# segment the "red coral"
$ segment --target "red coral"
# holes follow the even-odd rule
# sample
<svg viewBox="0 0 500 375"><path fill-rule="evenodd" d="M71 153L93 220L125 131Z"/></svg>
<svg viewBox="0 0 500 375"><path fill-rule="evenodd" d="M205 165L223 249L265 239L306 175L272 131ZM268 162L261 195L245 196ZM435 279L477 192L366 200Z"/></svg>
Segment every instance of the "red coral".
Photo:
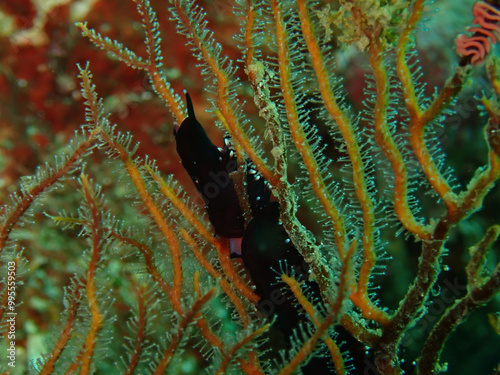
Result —
<svg viewBox="0 0 500 375"><path fill-rule="evenodd" d="M459 35L456 40L457 52L460 55L468 58L468 62L473 65L479 65L484 61L491 49L491 46L495 44L500 37L500 11L493 6L483 1L479 1L474 4L473 11L474 18L473 23L480 26L466 28L473 33L471 36Z"/></svg>
<svg viewBox="0 0 500 375"><path fill-rule="evenodd" d="M17 0L15 1L9 1L3 2L0 6L2 10L11 15L15 17L16 22L16 26L20 28L29 28L33 26L33 22L35 18L36 14L36 10L31 0Z"/></svg>

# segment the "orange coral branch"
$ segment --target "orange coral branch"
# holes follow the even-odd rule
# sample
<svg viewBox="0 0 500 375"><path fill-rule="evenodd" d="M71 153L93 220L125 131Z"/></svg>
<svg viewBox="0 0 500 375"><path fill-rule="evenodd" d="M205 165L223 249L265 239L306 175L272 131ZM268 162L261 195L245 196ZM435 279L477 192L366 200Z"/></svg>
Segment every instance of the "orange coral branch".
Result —
<svg viewBox="0 0 500 375"><path fill-rule="evenodd" d="M322 323L317 329L315 333L302 345L301 349L297 352L288 365L281 370L278 375L287 375L292 374L295 369L309 356L314 349L318 340L325 334L334 322L337 314L333 312L328 315Z"/></svg>
<svg viewBox="0 0 500 375"><path fill-rule="evenodd" d="M290 65L287 38L287 34L285 29L281 7L277 1L272 1L271 5L273 12L275 22L278 52L278 60L281 88L285 106L287 110L287 118L292 138L306 168L311 183L311 187L324 209L326 214L330 217L333 227L333 237L334 235L337 251L343 259L344 257L346 234L343 218L328 191L327 187L320 173L320 169L314 156L314 152L310 146L299 118L295 97L291 82L290 73Z"/></svg>
<svg viewBox="0 0 500 375"><path fill-rule="evenodd" d="M302 292L299 284L294 278L290 277L285 274L281 274L281 278L289 287L300 304L304 309L309 316L317 329L321 326L321 320L316 310L313 305L309 302ZM346 373L345 370L344 360L343 360L340 349L330 337L325 337L323 340L330 352L333 361L335 365L335 369L337 374L341 375Z"/></svg>
<svg viewBox="0 0 500 375"><path fill-rule="evenodd" d="M231 282L235 285L239 292L249 300L254 303L258 301L260 297L255 294L245 283L238 274L231 262L228 259L228 251L221 241L215 238L193 212L179 197L178 193L168 184L164 181L158 173L154 171L147 165L145 165L146 170L159 186L161 193L172 202L172 203L205 240L210 243L216 248L219 260L225 274Z"/></svg>
<svg viewBox="0 0 500 375"><path fill-rule="evenodd" d="M88 28L86 23L78 22L76 24L82 31L82 35L87 38L95 45L113 55L133 68L146 71L149 75L155 92L163 99L176 121L179 125L186 116L185 111L177 96L171 87L169 82L165 80L164 76L159 72L158 67L151 59L145 61L138 57L132 52L126 49L120 44L111 42L111 40L104 38L98 33ZM148 16L143 18L146 28L147 39L152 41L151 28L151 24ZM143 6L138 1L138 7Z"/></svg>
<svg viewBox="0 0 500 375"><path fill-rule="evenodd" d="M162 58L161 52L155 42L156 35L154 35L155 31L158 32L156 23L156 16L150 7L145 7L141 0L133 0L136 2L138 11L142 16L144 26L146 34L146 42L149 56L148 65L146 69L150 77L151 82L155 91L164 101L178 124L182 122L186 116L183 105L179 102L178 97L172 89L170 84L159 70L160 66L159 64Z"/></svg>
<svg viewBox="0 0 500 375"><path fill-rule="evenodd" d="M201 313L197 313L195 319L196 317L196 323L198 327L207 341L214 347L218 348L222 353L224 350L224 345L218 336L214 334L209 326L207 321ZM193 279L194 289L199 299L202 297L199 281L199 272L195 271Z"/></svg>
<svg viewBox="0 0 500 375"><path fill-rule="evenodd" d="M246 48L245 53L246 72L253 89L255 105L259 108L259 113L266 121L267 130L270 135L273 145L271 152L275 161L276 183L270 183L274 188L280 204L280 217L287 232L295 245L302 253L305 259L309 263L324 296L326 297L330 288L329 272L318 256L318 249L315 244L315 240L299 221L296 216L298 206L290 184L287 180L287 142L276 106L273 102L268 84L267 70L263 63L254 59L253 30L256 10L251 1L247 1L247 6L245 10L246 19L244 39Z"/></svg>
<svg viewBox="0 0 500 375"><path fill-rule="evenodd" d="M469 184L467 191L460 196L460 202L457 210L459 218L462 218L477 210L481 207L484 197L489 190L493 187L493 183L500 178L500 156L493 151L491 149L488 156L489 158L489 163L487 169L479 168L478 173L475 177Z"/></svg>
<svg viewBox="0 0 500 375"><path fill-rule="evenodd" d="M365 318L375 321L384 326L388 324L390 320L388 314L374 304L370 299L367 291L369 280L369 273L372 270L362 266L360 270L358 284L350 294L350 298L356 307L360 309ZM342 265L341 273L339 277L340 279L337 295L335 303L332 307L332 311L340 311L341 308L344 301L344 295L349 285L352 274L352 265L354 253L356 247L356 243L354 240Z"/></svg>
<svg viewBox="0 0 500 375"><path fill-rule="evenodd" d="M178 312L182 311L181 303L182 277L182 266L180 246L175 234L171 226L167 222L161 211L157 206L148 191L142 176L138 168L123 147L115 141L111 135L101 129L101 136L110 147L116 152L122 161L145 206L153 218L158 228L163 235L169 247L171 255L173 270L173 288L171 294L171 301L175 310Z"/></svg>
<svg viewBox="0 0 500 375"><path fill-rule="evenodd" d="M248 375L263 375L264 373L259 363L259 359L257 354L256 354L254 350L248 352L248 360L244 360L240 359L239 362L240 362L240 366L243 372Z"/></svg>
<svg viewBox="0 0 500 375"><path fill-rule="evenodd" d="M246 336L233 346L224 356L221 364L216 372L216 375L221 375L225 374L226 368L230 363L234 354L239 350L250 343L254 339L269 329L270 324L267 324L262 327L252 332ZM254 373L256 375L259 373Z"/></svg>
<svg viewBox="0 0 500 375"><path fill-rule="evenodd" d="M200 51L204 60L212 72L216 81L217 91L217 106L220 112L225 119L233 141L239 143L245 152L255 165L258 170L267 181L273 185L277 183L276 178L273 173L255 150L246 134L244 132L234 111L229 102L228 95L228 90L230 78L220 64L218 60L209 47L200 38L195 28L185 10L177 0L174 5L179 16L180 20L189 33L194 43Z"/></svg>
<svg viewBox="0 0 500 375"><path fill-rule="evenodd" d="M418 21L422 17L423 8L425 4L425 0L417 0L413 6L413 9L408 22L400 37L397 50L397 73L402 85L405 102L408 111L410 115L410 141L414 153L428 181L448 207L450 215L456 210L457 198L446 179L441 173L435 163L428 149L424 139L425 127L449 104L453 97L457 95L461 88L463 83L463 73L460 69L446 82L445 86L431 104L423 111L420 105L416 94L415 83L408 65L406 55L406 50L411 36Z"/></svg>
<svg viewBox="0 0 500 375"><path fill-rule="evenodd" d="M423 8L425 4L425 0L416 0L413 5L409 20L407 21L406 26L402 32L399 40L396 54L397 62L397 73L401 82L406 106L411 118L421 114L421 111L416 94L415 86L411 72L406 61L406 51L407 47L416 25L422 16Z"/></svg>
<svg viewBox="0 0 500 375"><path fill-rule="evenodd" d="M156 267L153 254L150 248L142 243L131 238L125 237L121 235L114 231L111 231L111 235L116 238L120 241L126 244L136 247L141 253L144 257L147 271L151 276L152 278L171 300L172 301L173 295L172 288L168 284L165 279L161 276Z"/></svg>
<svg viewBox="0 0 500 375"><path fill-rule="evenodd" d="M254 59L255 53L253 40L254 32L253 30L256 17L255 8L250 0L248 0L245 11L246 19L244 38L246 48L244 52L245 70L251 84L254 95L254 101L259 110L259 115L265 119L268 132L269 133L274 147L271 152L275 161L275 169L276 179L270 182L273 187L283 189L286 181L287 170L286 155L286 141L283 133L276 106L272 104L270 88L265 84L265 74L266 70L263 64Z"/></svg>
<svg viewBox="0 0 500 375"><path fill-rule="evenodd" d="M227 356L226 349L225 351L224 345L220 338L214 334L208 325L208 323L201 313L197 313L196 320L198 327L207 341L213 346L219 349L220 353L224 356ZM262 374L262 370L260 367L258 358L254 351L250 350L248 353L249 359L248 361L241 358L237 359L241 367L247 374L256 375ZM199 273L200 272L196 271L194 277L194 287L195 291L199 297L201 297L201 293L199 285ZM247 325L245 328L249 327Z"/></svg>
<svg viewBox="0 0 500 375"><path fill-rule="evenodd" d="M425 127L449 104L453 97L457 95L461 88L463 81L463 74L459 69L446 83L445 86L427 109L411 119L409 130L410 136L410 143L414 153L428 181L448 207L449 215L453 216L457 207L457 196L453 192L448 182L439 170L433 159L424 139Z"/></svg>
<svg viewBox="0 0 500 375"><path fill-rule="evenodd" d="M67 375L74 375L76 372L79 366L80 366L81 358L82 353L80 352L77 356L77 357L73 359L74 361L68 368L65 373Z"/></svg>
<svg viewBox="0 0 500 375"><path fill-rule="evenodd" d="M378 331L368 329L361 324L357 319L347 314L343 314L340 322L343 327L347 330L359 341L363 343L368 346L373 347L374 345L380 337L380 332Z"/></svg>
<svg viewBox="0 0 500 375"><path fill-rule="evenodd" d="M93 130L88 135L87 139L81 143L72 153L61 167L51 172L48 177L24 194L20 200L16 202L15 207L6 218L4 224L0 228L0 255L3 250L6 242L13 228L19 221L22 215L26 212L37 197L56 183L62 177L68 173L75 165L81 161L81 157L91 148L98 132L97 130Z"/></svg>
<svg viewBox="0 0 500 375"><path fill-rule="evenodd" d="M125 373L127 375L132 375L138 364L143 351L143 347L145 340L145 334L147 321L146 314L145 294L147 290L146 284L142 284L135 292L138 299L138 313L136 338L134 347L133 352L126 370Z"/></svg>
<svg viewBox="0 0 500 375"><path fill-rule="evenodd" d="M298 7L302 30L309 52L319 88L325 106L331 117L336 123L343 137L347 151L349 155L353 171L353 180L355 192L360 203L363 214L363 236L364 262L363 266L371 271L375 262L373 230L374 232L374 208L373 202L369 194L365 178L365 169L358 143L351 123L347 115L342 110L337 103L337 99L331 86L328 72L324 62L324 58L314 34L305 0L299 0Z"/></svg>
<svg viewBox="0 0 500 375"><path fill-rule="evenodd" d="M59 336L57 342L48 359L39 373L39 375L48 375L53 373L54 367L62 352L65 348L72 334L75 323L77 310L81 301L81 296L80 291L83 287L83 280L75 283L75 288L72 292L73 295L69 297L70 304L67 309L67 320L62 332Z"/></svg>
<svg viewBox="0 0 500 375"><path fill-rule="evenodd" d="M148 62L143 60L132 52L126 49L120 44L114 43L106 37L104 38L98 33L93 30L88 28L86 22L76 22L75 25L81 29L82 36L88 38L94 45L103 50L109 53L113 56L119 59L129 66L136 69L142 70L146 70L148 67Z"/></svg>
<svg viewBox="0 0 500 375"><path fill-rule="evenodd" d="M196 258L200 264L214 279L219 280L219 284L224 292L228 297L234 305L240 316L244 325L244 327L248 327L249 323L249 318L244 306L242 302L238 297L232 290L230 286L226 280L222 278L221 274L210 264L204 256L193 239L184 228L180 227L179 230L183 238L189 246L193 252Z"/></svg>
<svg viewBox="0 0 500 375"><path fill-rule="evenodd" d="M81 366L80 373L81 375L90 373L90 366L96 343L98 332L101 330L104 317L101 313L98 306L98 299L96 295L95 274L101 255L101 248L102 234L100 210L97 203L95 195L85 175L83 173L80 177L85 197L90 209L92 217L92 252L86 276L86 290L87 298L90 310L91 318L90 328L86 337L81 358Z"/></svg>
<svg viewBox="0 0 500 375"><path fill-rule="evenodd" d="M420 222L416 220L409 207L408 198L408 173L401 154L398 149L390 133L387 122L387 111L389 96L388 94L389 84L386 70L383 64L382 56L383 52L378 43L373 42L369 50L370 54L370 63L375 77L377 94L374 112L375 120L375 139L388 159L394 172L395 183L394 190L394 206L396 214L403 225L408 231L414 234L418 239L430 239L430 230Z"/></svg>
<svg viewBox="0 0 500 375"><path fill-rule="evenodd" d="M196 317L196 323L201 332L204 337L212 347L217 348L222 352L224 347L223 343L217 335L213 333L206 319L200 314L199 313Z"/></svg>
<svg viewBox="0 0 500 375"><path fill-rule="evenodd" d="M193 321L193 320L203 306L205 304L211 299L215 292L215 288L211 288L204 296L198 298L187 312L183 313L176 332L173 336L169 346L163 355L159 363L154 372L154 375L160 375L164 374L173 357L173 353L174 354L183 336L186 331L188 324Z"/></svg>
<svg viewBox="0 0 500 375"><path fill-rule="evenodd" d="M314 34L305 0L299 0L298 7L302 30L309 52L321 95L326 108L342 134L352 167L354 188L363 213L363 262L360 272L357 291L353 299L357 307L364 311L364 316L374 316L385 322L387 318L377 308L370 303L367 290L370 276L376 261L374 238L375 223L374 204L368 190L365 177L365 168L353 128L348 117L339 107L333 90L330 84L329 75L324 62L324 58ZM349 257L347 253L343 258L343 262L349 262ZM354 241L349 247L353 248Z"/></svg>

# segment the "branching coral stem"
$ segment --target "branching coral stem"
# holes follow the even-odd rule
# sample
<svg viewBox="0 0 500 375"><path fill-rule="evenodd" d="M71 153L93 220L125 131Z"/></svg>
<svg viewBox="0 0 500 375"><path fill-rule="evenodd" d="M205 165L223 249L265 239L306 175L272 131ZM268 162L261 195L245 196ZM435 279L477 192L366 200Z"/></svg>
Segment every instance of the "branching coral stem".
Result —
<svg viewBox="0 0 500 375"><path fill-rule="evenodd" d="M471 257L466 268L468 281L468 291L466 295L460 299L457 299L453 305L448 308L440 318L437 324L433 327L424 344L418 364L418 374L424 374L433 373L436 369L440 354L446 341L455 328L464 321L465 317L473 310L481 306L496 294L500 288L500 264L499 262L489 277L479 276L486 254L493 242L497 240L500 234L500 226L496 225L489 228L481 241L470 249Z"/></svg>
<svg viewBox="0 0 500 375"><path fill-rule="evenodd" d="M406 107L410 115L410 141L414 153L427 179L447 206L451 216L456 211L457 199L446 179L439 170L434 161L428 149L424 138L425 132L425 128L451 101L458 93L461 89L463 83L464 75L463 69L458 68L455 73L446 83L444 87L429 106L424 111L420 106L415 87L415 81L408 65L406 53L410 38L413 33L417 23L420 19L422 15L425 0L418 0L414 2L410 17L400 37L397 48L397 73L402 85L405 102Z"/></svg>
<svg viewBox="0 0 500 375"><path fill-rule="evenodd" d="M186 116L185 111L177 96L164 76L159 70L162 58L159 44L159 36L154 34L159 33L155 14L149 5L149 2L144 3L144 0L133 0L136 2L138 11L142 16L143 24L146 34L146 41L148 56L148 65L146 69L149 75L154 89L165 102L170 110L177 123L180 124Z"/></svg>
<svg viewBox="0 0 500 375"><path fill-rule="evenodd" d="M3 250L10 233L14 227L19 221L23 214L28 210L35 199L56 183L72 169L77 164L81 162L81 157L93 146L98 130L94 129L88 133L86 140L80 143L76 149L71 154L63 165L49 174L48 177L35 186L27 193L23 195L21 200L16 203L15 207L6 218L4 224L0 228L0 255Z"/></svg>
<svg viewBox="0 0 500 375"><path fill-rule="evenodd" d="M167 81L165 79L163 75L159 72L158 67L150 57L146 62L120 45L114 44L106 38L104 38L93 30L89 30L86 23L79 22L75 24L82 30L82 35L88 38L96 46L110 53L133 68L146 71L150 78L153 87L155 91L164 101L179 125L186 116L184 109L177 99L177 97ZM152 40L151 25L151 21L147 15L143 17L143 20L148 27L146 27L147 40ZM138 8L142 7L141 1L137 1Z"/></svg>
<svg viewBox="0 0 500 375"><path fill-rule="evenodd" d="M482 204L484 197L493 186L494 182L500 177L500 156L496 154L493 150L490 150L488 155L489 161L487 168L478 168L475 176L469 184L467 190L459 196L460 200L456 216L452 218L456 221L464 218L480 208Z"/></svg>
<svg viewBox="0 0 500 375"><path fill-rule="evenodd" d="M179 243L171 226L169 225L147 190L145 183L139 170L127 151L123 146L116 141L113 135L104 130L101 126L105 123L101 108L102 105L98 99L94 86L91 81L91 74L86 67L85 69L80 69L80 74L82 81L82 91L87 101L88 114L89 126L93 126L95 130L99 129L99 135L108 146L117 154L124 164L125 168L133 182L138 192L141 199L153 218L164 237L170 249L173 268L173 287L169 293L172 305L177 312L182 311L181 302L182 277L182 264Z"/></svg>
<svg viewBox="0 0 500 375"><path fill-rule="evenodd" d="M218 375L222 375L226 373L226 368L230 363L234 354L257 337L261 335L269 329L270 324L267 324L262 327L250 333L237 342L224 356L222 361L218 369L215 374ZM254 372L255 375L259 375L259 372Z"/></svg>
<svg viewBox="0 0 500 375"><path fill-rule="evenodd" d="M169 297L173 296L172 295L171 288L168 284L166 280L161 276L156 266L154 261L154 257L153 253L149 247L142 243L131 238L125 237L114 231L111 231L111 235L117 239L121 242L132 246L136 248L143 255L147 271L151 277L157 284L162 291Z"/></svg>
<svg viewBox="0 0 500 375"><path fill-rule="evenodd" d="M275 173L276 177L275 181L271 181L271 185L278 189L283 187L287 178L287 166L286 157L287 153L286 146L286 141L277 109L271 98L271 93L268 86L265 83L265 68L263 63L255 59L254 32L254 26L256 18L255 8L251 0L247 0L247 5L245 11L245 31L244 35L245 47L244 55L245 69L252 87L254 94L254 101L259 110L259 114L266 120L266 124L267 130L270 135L273 145L273 149L272 153L275 161Z"/></svg>
<svg viewBox="0 0 500 375"><path fill-rule="evenodd" d="M186 332L189 323L191 323L195 317L204 305L212 298L215 293L215 288L211 288L206 294L201 297L197 298L191 307L187 312L181 313L181 318L176 332L173 336L167 349L163 355L155 370L153 374L156 375L160 375L164 374L173 357L174 354L182 338Z"/></svg>
<svg viewBox="0 0 500 375"><path fill-rule="evenodd" d="M169 247L171 255L173 271L173 287L170 291L170 297L172 305L177 312L182 311L181 302L182 278L183 280L181 253L178 240L172 227L167 222L160 209L155 203L148 191L142 176L138 168L123 147L115 141L111 135L102 130L101 136L108 146L115 151L122 161L140 197L146 208L153 218L158 228L163 235Z"/></svg>
<svg viewBox="0 0 500 375"><path fill-rule="evenodd" d="M85 199L90 208L92 219L91 225L92 233L92 252L90 261L88 267L86 278L86 293L90 311L91 318L90 327L86 337L81 358L81 365L80 374L82 375L90 373L91 362L93 356L97 338L97 334L101 330L104 318L103 314L100 311L98 304L98 299L96 294L95 273L101 257L101 249L103 238L100 210L98 206L96 197L89 182L83 173L80 177L84 193Z"/></svg>
<svg viewBox="0 0 500 375"><path fill-rule="evenodd" d="M426 240L430 238L430 232L428 228L416 220L409 206L408 199L408 173L401 154L397 147L388 127L387 118L387 109L389 102L389 83L386 69L383 63L383 53L380 46L376 41L373 41L369 50L370 56L370 62L375 78L377 95L374 112L375 122L375 139L388 159L394 172L394 209L400 221L404 227L418 238Z"/></svg>
<svg viewBox="0 0 500 375"><path fill-rule="evenodd" d="M331 311L319 326L313 335L304 343L299 351L295 355L289 363L280 371L278 375L287 375L292 374L295 370L311 353L314 349L318 340L320 340L328 331L328 330L334 322L337 314Z"/></svg>
<svg viewBox="0 0 500 375"><path fill-rule="evenodd" d="M72 334L75 324L77 311L81 301L81 289L83 289L84 280L80 280L75 283L74 290L71 291L71 295L68 299L70 303L66 310L67 312L67 318L66 323L48 359L39 373L41 375L48 375L53 373L54 367L61 354L65 348Z"/></svg>
<svg viewBox="0 0 500 375"><path fill-rule="evenodd" d="M232 355L240 348L248 343L249 340L243 339L244 343L240 342L236 344L236 348L232 347L233 350L226 351L223 343L219 337L212 331L207 321L201 313L197 313L196 320L199 329L210 344L217 348L223 356L228 358L224 366L227 367ZM248 361L242 358L238 358L239 364L246 374L255 375L263 375L263 373L259 363L258 358L254 350L248 350ZM201 298L201 292L199 284L199 272L196 270L194 277L194 288L199 298ZM251 338L257 337L260 333L254 336L255 332L250 333ZM262 328L268 329L268 324ZM248 329L248 325L244 327Z"/></svg>
<svg viewBox="0 0 500 375"><path fill-rule="evenodd" d="M317 328L321 327L322 322L315 308L308 300L304 295L298 282L294 278L290 277L285 274L281 274L281 279L287 284L297 300L304 309L316 327ZM336 373L340 375L345 374L345 367L343 358L339 348L331 338L332 337L325 336L323 340L327 347L329 351L335 366Z"/></svg>
<svg viewBox="0 0 500 375"><path fill-rule="evenodd" d="M248 315L242 302L238 296L233 292L229 284L225 278L222 278L222 276L208 261L204 256L195 241L184 228L179 228L181 235L186 242L192 250L196 258L202 267L217 280L219 280L219 284L228 297L234 305L240 316L245 328L247 328L250 321Z"/></svg>
<svg viewBox="0 0 500 375"><path fill-rule="evenodd" d="M141 284L135 291L138 301L137 325L136 338L132 354L130 357L129 363L126 370L124 374L127 375L133 375L136 368L139 363L139 361L144 350L144 345L146 337L147 311L146 301L146 297L147 289L146 284Z"/></svg>
<svg viewBox="0 0 500 375"><path fill-rule="evenodd" d="M450 216L454 215L457 208L457 196L453 192L448 182L439 170L433 159L425 142L425 127L451 102L452 98L458 94L462 87L464 74L461 68L457 68L456 72L446 83L444 87L428 108L423 112L418 110L415 116L411 117L409 130L410 136L410 143L414 153L427 179L447 206Z"/></svg>
<svg viewBox="0 0 500 375"><path fill-rule="evenodd" d="M237 288L241 294L255 304L260 298L249 288L239 276L231 263L227 261L228 255L227 247L223 246L222 242L214 237L207 228L189 208L183 202L175 191L154 171L147 165L145 165L146 170L159 186L161 193L173 203L173 204L179 211L198 232L206 241L210 243L216 248L220 262L225 274Z"/></svg>
<svg viewBox="0 0 500 375"><path fill-rule="evenodd" d="M239 143L245 152L255 165L258 170L267 181L273 185L276 184L275 176L255 150L247 136L244 132L232 107L229 102L228 96L229 78L217 59L213 54L211 50L200 38L184 9L179 1L175 1L174 5L182 23L187 30L194 43L201 52L203 59L210 68L216 80L217 92L217 102L219 111L225 119L232 138L234 141Z"/></svg>
<svg viewBox="0 0 500 375"><path fill-rule="evenodd" d="M371 303L368 296L368 285L370 276L376 261L374 246L374 205L368 191L365 176L365 168L353 127L347 115L338 105L330 83L329 76L324 62L324 58L314 34L305 0L299 0L298 7L302 30L309 52L321 95L326 108L342 134L352 167L354 188L363 213L363 259L356 291L353 295L353 302L363 311L363 315L372 319L380 318L381 322L387 322L387 316Z"/></svg>
<svg viewBox="0 0 500 375"><path fill-rule="evenodd" d="M322 177L313 152L307 140L302 124L300 123L294 90L293 91L290 74L290 66L287 36L282 13L281 5L276 1L271 1L271 5L274 17L278 50L278 60L280 79L280 83L287 114L287 118L290 132L296 148L300 155L307 171L308 171L311 187L324 209L326 214L330 217L333 227L333 235L335 239L336 246L341 258L344 258L344 252L346 248L346 234L344 220L329 193L325 183Z"/></svg>
<svg viewBox="0 0 500 375"><path fill-rule="evenodd" d="M425 4L426 0L417 0L414 1L409 19L406 24L406 26L401 33L397 49L397 73L402 84L404 98L407 109L411 117L417 116L422 112L419 106L414 83L411 72L406 59L406 50L416 25L422 16L423 8Z"/></svg>

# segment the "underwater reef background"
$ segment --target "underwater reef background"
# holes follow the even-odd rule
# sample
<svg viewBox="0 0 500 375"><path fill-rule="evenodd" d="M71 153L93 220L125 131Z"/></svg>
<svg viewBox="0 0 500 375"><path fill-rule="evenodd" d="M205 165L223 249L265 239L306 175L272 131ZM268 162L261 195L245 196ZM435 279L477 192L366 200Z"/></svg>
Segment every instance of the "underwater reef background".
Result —
<svg viewBox="0 0 500 375"><path fill-rule="evenodd" d="M499 234L500 190L496 184L500 171L500 118L497 40L500 36L500 5L495 1L363 1L279 2L225 1L21 0L0 3L0 204L0 323L0 371L7 373L159 373L180 374L217 373L290 373L304 369L314 350L328 353L332 373L428 374L446 371L450 374L495 374L500 372L500 261ZM300 279L285 258L276 273L276 289L285 293L297 309L303 309L304 321L283 356L272 354L268 342L272 324L259 307L253 279L243 260L231 258L229 240L215 233L204 208L204 202L177 154L174 130L187 116L183 91L189 92L199 121L215 145L222 147L227 134L232 138L239 165L233 179L243 206L248 159L273 191L272 200L280 203L280 221L312 274L308 281ZM364 373L345 355L349 348L334 337L340 325L367 348ZM480 2L490 17L491 35L470 29ZM455 42L460 34L484 36L465 53L458 54ZM245 225L253 220L249 207L243 207ZM318 287L321 297L309 291Z"/></svg>

